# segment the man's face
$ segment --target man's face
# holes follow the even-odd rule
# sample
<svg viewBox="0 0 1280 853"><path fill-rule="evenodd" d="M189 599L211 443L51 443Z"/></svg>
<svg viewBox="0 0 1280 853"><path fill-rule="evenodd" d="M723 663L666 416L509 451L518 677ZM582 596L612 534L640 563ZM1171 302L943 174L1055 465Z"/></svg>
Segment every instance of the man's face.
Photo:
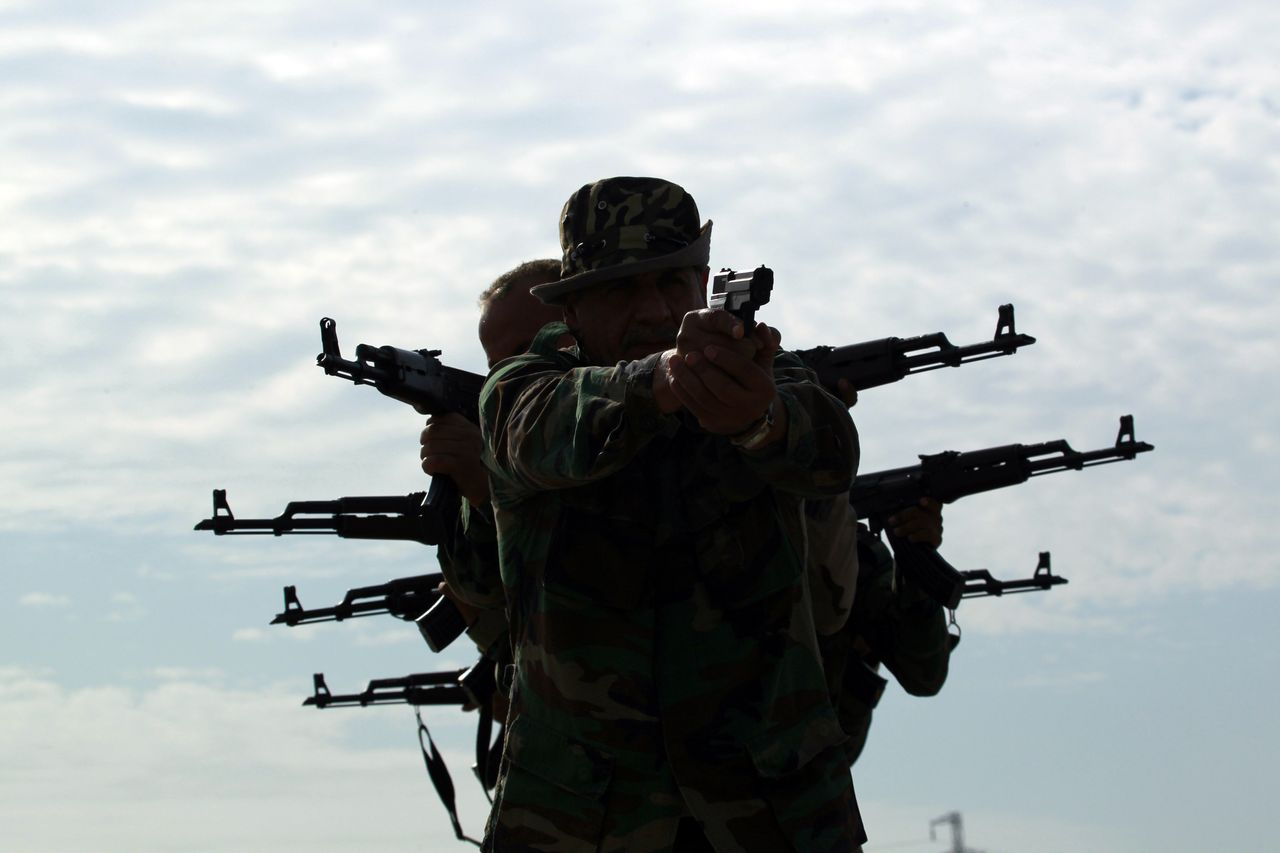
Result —
<svg viewBox="0 0 1280 853"><path fill-rule="evenodd" d="M529 293L530 288L545 281L535 277L523 282L517 282L501 297L489 303L482 314L479 327L479 335L490 369L499 361L527 351L538 331L548 323L563 320L563 311L560 307L547 305Z"/></svg>
<svg viewBox="0 0 1280 853"><path fill-rule="evenodd" d="M674 347L681 322L686 313L706 307L705 297L708 269L682 268L643 273L592 287L572 297L565 309L565 319L577 337L586 356L595 364L606 365L638 359Z"/></svg>

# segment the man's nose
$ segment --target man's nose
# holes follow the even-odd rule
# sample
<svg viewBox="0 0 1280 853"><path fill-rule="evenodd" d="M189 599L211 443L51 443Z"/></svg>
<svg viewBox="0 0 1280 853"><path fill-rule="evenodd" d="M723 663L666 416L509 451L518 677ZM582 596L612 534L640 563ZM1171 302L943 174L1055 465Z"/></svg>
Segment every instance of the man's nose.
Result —
<svg viewBox="0 0 1280 853"><path fill-rule="evenodd" d="M662 289L654 282L649 281L635 284L634 318L645 322L656 323L669 321L672 317L670 306Z"/></svg>

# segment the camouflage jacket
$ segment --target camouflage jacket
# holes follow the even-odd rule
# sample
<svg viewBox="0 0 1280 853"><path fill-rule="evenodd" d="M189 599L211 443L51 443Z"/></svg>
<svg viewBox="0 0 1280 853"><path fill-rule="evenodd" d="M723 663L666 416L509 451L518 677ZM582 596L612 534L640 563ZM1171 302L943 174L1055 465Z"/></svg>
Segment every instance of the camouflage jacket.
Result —
<svg viewBox="0 0 1280 853"><path fill-rule="evenodd" d="M850 616L859 574L856 515L846 493L832 499L805 501L805 537L806 563L812 594L812 605L817 633L821 636L834 634L842 629Z"/></svg>
<svg viewBox="0 0 1280 853"><path fill-rule="evenodd" d="M438 557L444 577L451 591L478 613L466 632L482 654L501 665L510 664L510 648L505 610L505 599L499 574L496 531L490 507L476 509L465 498L461 498L457 522L453 534L445 539L438 548Z"/></svg>
<svg viewBox="0 0 1280 853"><path fill-rule="evenodd" d="M820 638L829 687L842 727L849 737L846 747L849 763L854 764L865 744L874 710L888 681L879 674L880 663L884 664L907 693L917 696L934 696L942 687L948 674L950 653L956 642L948 631L942 606L895 572L892 553L882 541L861 525L849 525L857 534L859 570L851 615L840 632Z"/></svg>
<svg viewBox="0 0 1280 853"><path fill-rule="evenodd" d="M590 366L575 349L553 350L544 331L531 352L502 363L490 374L481 396L482 419L514 649L514 679L503 769L485 842L493 850L640 851L670 849L678 819L693 816L717 850L849 851L863 838L839 728L825 688L802 553L804 499L835 496L848 488L858 460L856 436L844 406L817 386L802 369L776 369L778 403L787 408L786 440L756 453L742 451L683 416L659 413L650 390L658 356L608 367Z"/></svg>

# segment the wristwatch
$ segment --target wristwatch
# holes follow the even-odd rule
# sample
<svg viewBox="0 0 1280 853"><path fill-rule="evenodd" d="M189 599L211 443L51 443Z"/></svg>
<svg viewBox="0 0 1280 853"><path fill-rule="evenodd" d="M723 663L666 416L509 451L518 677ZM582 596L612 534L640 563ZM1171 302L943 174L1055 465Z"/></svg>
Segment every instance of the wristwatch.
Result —
<svg viewBox="0 0 1280 853"><path fill-rule="evenodd" d="M753 424L744 431L729 438L730 443L736 447L746 450L753 450L759 447L765 440L771 431L774 424L774 404L772 400L763 415Z"/></svg>

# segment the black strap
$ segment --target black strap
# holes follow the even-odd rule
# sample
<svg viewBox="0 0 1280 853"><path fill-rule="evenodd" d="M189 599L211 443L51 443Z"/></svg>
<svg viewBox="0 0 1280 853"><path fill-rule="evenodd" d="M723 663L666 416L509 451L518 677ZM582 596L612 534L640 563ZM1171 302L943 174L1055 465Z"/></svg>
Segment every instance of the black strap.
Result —
<svg viewBox="0 0 1280 853"><path fill-rule="evenodd" d="M479 717L475 745L475 762L472 769L483 788L487 799L492 805L492 798L488 792L495 786L488 779L490 745L492 738L493 717L491 704L482 704L478 709Z"/></svg>
<svg viewBox="0 0 1280 853"><path fill-rule="evenodd" d="M485 774L482 782L485 787L486 791L491 790L496 786L500 772L504 743L504 724L499 721L497 735L489 749L487 756L487 764L485 768Z"/></svg>
<svg viewBox="0 0 1280 853"><path fill-rule="evenodd" d="M415 707L418 726L417 733L427 771L437 792L449 815L456 837L461 841L468 842L480 848L481 843L465 834L462 829L456 808L454 787L446 765L431 737L422 717L420 709Z"/></svg>

